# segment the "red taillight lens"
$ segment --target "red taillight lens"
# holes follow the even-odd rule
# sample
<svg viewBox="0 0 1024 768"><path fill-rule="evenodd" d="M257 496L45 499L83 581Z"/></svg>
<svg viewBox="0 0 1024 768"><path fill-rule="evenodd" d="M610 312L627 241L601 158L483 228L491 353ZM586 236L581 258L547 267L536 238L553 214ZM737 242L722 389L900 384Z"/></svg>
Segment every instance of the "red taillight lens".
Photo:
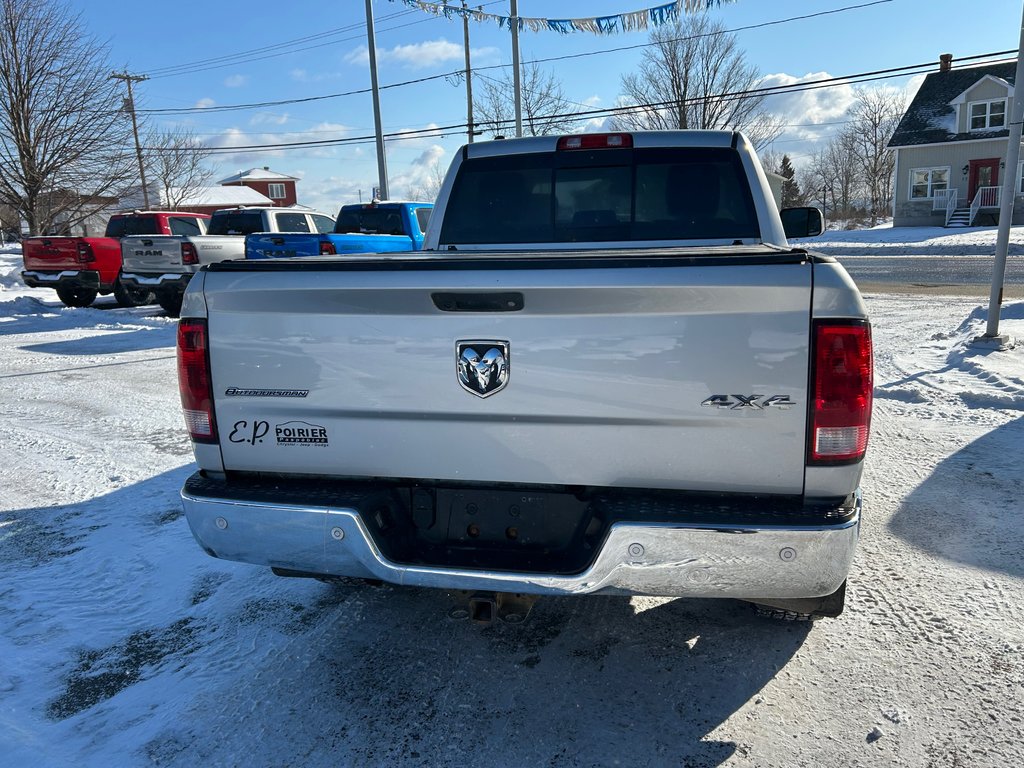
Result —
<svg viewBox="0 0 1024 768"><path fill-rule="evenodd" d="M334 244L328 241L321 241L319 248L320 255L336 255L336 250Z"/></svg>
<svg viewBox="0 0 1024 768"><path fill-rule="evenodd" d="M808 463L819 464L856 462L863 458L867 446L873 397L873 360L870 327L866 322L845 322L824 321L814 324L813 373L813 393Z"/></svg>
<svg viewBox="0 0 1024 768"><path fill-rule="evenodd" d="M624 133L611 133L603 134L597 133L568 136L564 136L559 139L557 145L557 150L597 149L612 148L631 148L633 144L632 134Z"/></svg>
<svg viewBox="0 0 1024 768"><path fill-rule="evenodd" d="M186 425L193 441L214 444L217 440L216 425L213 408L212 384L210 372L207 324L204 319L183 319L179 321L177 337L178 378L182 406Z"/></svg>
<svg viewBox="0 0 1024 768"><path fill-rule="evenodd" d="M80 241L77 244L77 260L82 263L86 263L95 261L95 255L90 243Z"/></svg>
<svg viewBox="0 0 1024 768"><path fill-rule="evenodd" d="M199 263L198 255L195 247L192 243L186 242L182 242L181 247L181 251L182 263L185 265L194 265Z"/></svg>

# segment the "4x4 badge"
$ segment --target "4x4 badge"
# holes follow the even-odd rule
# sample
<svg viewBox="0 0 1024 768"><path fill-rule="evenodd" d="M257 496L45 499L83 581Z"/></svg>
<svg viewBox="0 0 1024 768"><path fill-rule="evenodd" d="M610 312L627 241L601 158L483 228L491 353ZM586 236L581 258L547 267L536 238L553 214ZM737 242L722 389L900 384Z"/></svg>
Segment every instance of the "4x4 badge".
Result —
<svg viewBox="0 0 1024 768"><path fill-rule="evenodd" d="M478 397L485 398L498 392L507 385L510 375L510 345L508 341L492 340L458 340L456 344L456 365L458 381L463 389Z"/></svg>

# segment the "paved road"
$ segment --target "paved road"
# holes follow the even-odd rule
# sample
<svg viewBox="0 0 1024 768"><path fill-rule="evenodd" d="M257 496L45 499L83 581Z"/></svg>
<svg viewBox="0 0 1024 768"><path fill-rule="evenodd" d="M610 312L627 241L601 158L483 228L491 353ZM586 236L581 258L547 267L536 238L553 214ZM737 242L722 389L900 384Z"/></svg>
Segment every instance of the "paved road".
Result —
<svg viewBox="0 0 1024 768"><path fill-rule="evenodd" d="M993 258L981 256L905 256L882 257L870 256L846 256L837 254L836 258L841 262L861 289L866 292L905 292L988 296L992 278ZM1007 262L1004 284L1004 296L1011 298L1024 297L1024 259L1012 255Z"/></svg>

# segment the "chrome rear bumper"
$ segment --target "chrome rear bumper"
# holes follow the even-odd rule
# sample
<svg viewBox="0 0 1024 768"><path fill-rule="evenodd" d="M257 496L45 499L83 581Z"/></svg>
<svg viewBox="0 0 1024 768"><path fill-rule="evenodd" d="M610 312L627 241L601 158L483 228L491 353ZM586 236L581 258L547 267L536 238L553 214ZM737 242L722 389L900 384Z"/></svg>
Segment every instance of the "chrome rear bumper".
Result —
<svg viewBox="0 0 1024 768"><path fill-rule="evenodd" d="M61 287L78 287L97 290L102 288L99 272L94 270L64 270L53 272L34 270L24 270L21 274L25 284L30 287L56 288Z"/></svg>
<svg viewBox="0 0 1024 768"><path fill-rule="evenodd" d="M861 500L857 492L852 511L836 524L808 526L695 524L613 523L591 566L581 573L570 575L441 568L398 564L385 558L356 508L220 498L190 490L187 483L182 496L186 516L197 542L211 556L306 573L376 579L402 585L450 589L547 594L620 594L736 598L742 599L819 597L835 592L844 581L851 566L859 531Z"/></svg>

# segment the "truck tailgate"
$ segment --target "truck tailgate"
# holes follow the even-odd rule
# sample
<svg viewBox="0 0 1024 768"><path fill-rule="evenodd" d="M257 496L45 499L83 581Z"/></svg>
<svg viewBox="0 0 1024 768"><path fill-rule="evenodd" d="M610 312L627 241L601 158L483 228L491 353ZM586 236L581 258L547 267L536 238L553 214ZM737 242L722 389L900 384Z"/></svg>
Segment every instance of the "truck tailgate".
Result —
<svg viewBox="0 0 1024 768"><path fill-rule="evenodd" d="M397 260L379 268L372 262L260 263L247 270L237 263L208 272L203 289L208 311L215 406L224 466L227 470L289 472L332 476L412 478L787 494L801 494L804 475L812 263L799 257L745 260L733 258L635 260L521 259L521 266L433 258L432 263ZM505 386L481 398L480 384L460 382L457 352L469 347L480 358L506 356L508 367Z"/></svg>
<svg viewBox="0 0 1024 768"><path fill-rule="evenodd" d="M182 266L181 251L181 237L149 235L122 238L121 244L124 272L158 272L170 267L178 267Z"/></svg>
<svg viewBox="0 0 1024 768"><path fill-rule="evenodd" d="M70 237L40 237L24 239L23 248L23 259L25 268L31 270L77 270L89 268L78 256L78 244L83 239Z"/></svg>
<svg viewBox="0 0 1024 768"><path fill-rule="evenodd" d="M254 259L289 258L299 256L311 256L320 254L320 244L322 236L316 233L256 233L245 236L245 258Z"/></svg>

